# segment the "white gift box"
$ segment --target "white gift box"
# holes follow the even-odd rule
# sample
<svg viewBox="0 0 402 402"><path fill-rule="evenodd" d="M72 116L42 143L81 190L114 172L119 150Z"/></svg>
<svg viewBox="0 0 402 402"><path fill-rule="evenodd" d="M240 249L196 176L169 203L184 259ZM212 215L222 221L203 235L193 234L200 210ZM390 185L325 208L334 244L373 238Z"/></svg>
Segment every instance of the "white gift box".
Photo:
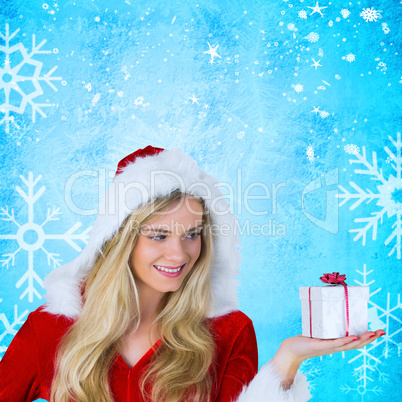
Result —
<svg viewBox="0 0 402 402"><path fill-rule="evenodd" d="M345 293L344 286L340 285L327 285L310 287L311 313L311 335L310 332L310 314L309 287L299 287L299 295L302 306L302 335L308 337L327 339L346 337L347 321ZM348 293L349 315L349 335L360 335L368 331L368 312L369 286L347 286Z"/></svg>

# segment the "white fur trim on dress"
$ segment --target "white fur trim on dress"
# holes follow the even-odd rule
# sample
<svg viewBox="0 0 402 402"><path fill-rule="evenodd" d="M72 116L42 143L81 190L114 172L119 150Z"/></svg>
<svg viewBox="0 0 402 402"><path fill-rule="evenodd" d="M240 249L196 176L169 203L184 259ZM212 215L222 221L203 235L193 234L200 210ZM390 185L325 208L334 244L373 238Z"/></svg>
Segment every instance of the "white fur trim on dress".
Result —
<svg viewBox="0 0 402 402"><path fill-rule="evenodd" d="M292 385L288 390L284 390L280 384L284 379L274 370L271 360L262 367L250 383L246 386L244 386L242 392L236 400L230 402L305 402L311 399L312 396L309 390L306 376L299 371L296 374Z"/></svg>
<svg viewBox="0 0 402 402"><path fill-rule="evenodd" d="M237 292L239 268L241 257L239 250L240 243L237 231L237 220L223 194L217 185L219 181L198 167L196 161L178 149L162 150L159 154L136 159L134 163L127 165L114 179L102 202L87 244L80 255L72 261L52 271L44 280L44 287L48 293L44 296L48 301L44 307L45 311L73 318L79 317L82 307L80 284L92 268L105 242L118 232L121 225L129 214L142 204L152 201L157 197L168 195L177 187L190 194L204 199L210 212L212 226L229 228L226 233L215 236L215 247L214 258L211 270L211 277L215 300L215 304L210 307L209 318L220 316L237 309L238 303ZM220 215L221 211L229 211Z"/></svg>

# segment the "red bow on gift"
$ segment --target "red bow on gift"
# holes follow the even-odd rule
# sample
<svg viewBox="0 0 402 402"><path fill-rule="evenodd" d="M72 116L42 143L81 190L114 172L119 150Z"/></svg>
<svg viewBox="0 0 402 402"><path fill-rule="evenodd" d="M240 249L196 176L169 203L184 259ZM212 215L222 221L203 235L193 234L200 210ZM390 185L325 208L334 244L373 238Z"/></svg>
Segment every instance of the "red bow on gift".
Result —
<svg viewBox="0 0 402 402"><path fill-rule="evenodd" d="M345 283L346 275L339 275L339 272L333 272L332 274L328 273L323 275L320 279L322 282L330 284L335 284L348 285Z"/></svg>
<svg viewBox="0 0 402 402"><path fill-rule="evenodd" d="M345 294L346 314L346 336L350 335L349 334L349 306L348 293L347 284L345 283L346 275L339 275L339 272L333 272L332 274L328 273L323 275L320 280L325 283L337 285L344 285ZM309 304L310 326L310 337L312 337L312 325L311 302L311 287L309 287Z"/></svg>

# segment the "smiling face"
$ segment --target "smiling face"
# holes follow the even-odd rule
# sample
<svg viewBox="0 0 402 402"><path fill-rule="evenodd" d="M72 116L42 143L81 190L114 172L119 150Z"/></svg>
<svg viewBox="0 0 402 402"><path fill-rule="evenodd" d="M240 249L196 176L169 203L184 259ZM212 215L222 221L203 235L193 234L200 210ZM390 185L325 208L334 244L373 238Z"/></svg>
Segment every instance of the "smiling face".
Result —
<svg viewBox="0 0 402 402"><path fill-rule="evenodd" d="M175 291L180 287L184 279L189 273L200 255L201 249L201 239L203 207L196 199L187 195L182 201L173 203L165 213L154 217L149 223L142 226L138 238L131 255L131 264L132 270L140 296L153 297L160 298L163 293Z"/></svg>

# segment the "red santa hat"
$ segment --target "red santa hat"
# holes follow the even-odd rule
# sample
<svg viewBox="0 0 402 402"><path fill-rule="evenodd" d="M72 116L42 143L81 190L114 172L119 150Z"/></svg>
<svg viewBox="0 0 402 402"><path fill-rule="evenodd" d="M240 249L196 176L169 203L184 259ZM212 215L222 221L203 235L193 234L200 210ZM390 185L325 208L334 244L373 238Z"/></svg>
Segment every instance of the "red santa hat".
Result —
<svg viewBox="0 0 402 402"><path fill-rule="evenodd" d="M44 280L47 302L44 307L45 311L55 314L60 314L73 318L78 317L82 308L82 299L80 289L83 280L92 268L106 241L118 233L120 226L131 213L141 205L151 202L157 198L169 195L173 190L178 189L197 198L202 197L210 213L211 223L216 229L214 239L214 254L211 269L211 279L216 304L210 306L210 317L220 316L237 309L238 303L237 293L239 268L241 257L239 250L240 244L237 232L237 220L219 187L217 179L198 167L195 160L178 149L167 150L150 146L130 154L119 162L115 176L101 204L87 244L79 256L72 261L53 270Z"/></svg>

